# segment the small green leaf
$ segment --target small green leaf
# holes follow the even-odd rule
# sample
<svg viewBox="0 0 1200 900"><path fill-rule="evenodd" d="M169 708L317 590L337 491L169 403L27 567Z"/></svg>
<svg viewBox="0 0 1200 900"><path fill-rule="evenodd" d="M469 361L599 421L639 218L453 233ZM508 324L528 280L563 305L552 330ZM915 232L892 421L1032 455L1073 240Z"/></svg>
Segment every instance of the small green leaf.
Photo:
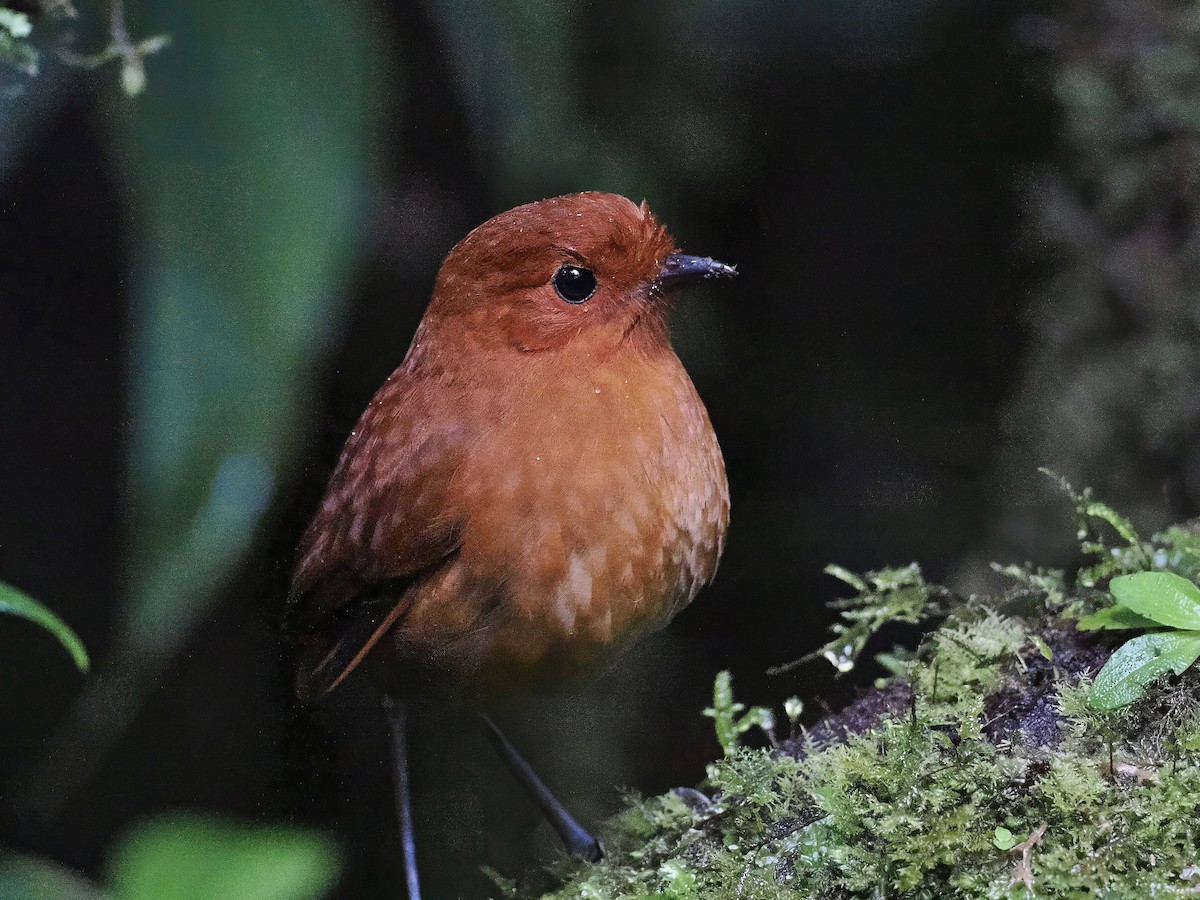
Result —
<svg viewBox="0 0 1200 900"><path fill-rule="evenodd" d="M1054 657L1053 649L1048 645L1044 639L1037 635L1030 635L1030 640L1038 650L1045 660L1052 661Z"/></svg>
<svg viewBox="0 0 1200 900"><path fill-rule="evenodd" d="M337 879L341 866L340 855L332 840L319 832L292 827L254 825L194 814L176 814L138 823L118 841L107 874L106 884L120 900L157 900L169 897L187 897L193 900L224 900L229 897L244 900L315 900L326 895Z"/></svg>
<svg viewBox="0 0 1200 900"><path fill-rule="evenodd" d="M1002 826L995 827L993 842L996 847L1001 850L1009 850L1017 844L1017 840L1014 834L1008 829Z"/></svg>
<svg viewBox="0 0 1200 900"><path fill-rule="evenodd" d="M1089 696L1089 704L1096 710L1113 710L1126 705L1143 696L1146 685L1169 670L1178 675L1191 666L1200 655L1200 631L1175 631L1143 635L1132 639L1117 649L1096 678Z"/></svg>
<svg viewBox="0 0 1200 900"><path fill-rule="evenodd" d="M1161 572L1145 572L1113 578L1110 584L1110 591L1121 604L1140 614L1169 627L1192 630L1200 629L1200 588L1189 581L1173 573Z"/></svg>
<svg viewBox="0 0 1200 900"><path fill-rule="evenodd" d="M24 593L0 581L0 614L5 613L21 617L40 625L53 634L72 657L80 672L87 672L90 667L90 661L84 645L74 631L54 613Z"/></svg>
<svg viewBox="0 0 1200 900"><path fill-rule="evenodd" d="M1084 631L1133 629L1146 630L1160 627L1158 622L1141 615L1122 605L1116 604L1099 610L1080 619L1076 625L1077 630Z"/></svg>

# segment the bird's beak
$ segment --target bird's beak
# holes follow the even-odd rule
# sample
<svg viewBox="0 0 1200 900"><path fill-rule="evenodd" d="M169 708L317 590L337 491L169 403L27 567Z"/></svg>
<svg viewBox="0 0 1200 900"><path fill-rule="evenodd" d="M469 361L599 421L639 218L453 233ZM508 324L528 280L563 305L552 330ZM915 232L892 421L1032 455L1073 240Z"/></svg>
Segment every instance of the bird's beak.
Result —
<svg viewBox="0 0 1200 900"><path fill-rule="evenodd" d="M708 257L692 256L676 252L668 255L660 272L653 283L656 288L663 289L701 280L724 277L731 277L737 274L736 267L725 264Z"/></svg>

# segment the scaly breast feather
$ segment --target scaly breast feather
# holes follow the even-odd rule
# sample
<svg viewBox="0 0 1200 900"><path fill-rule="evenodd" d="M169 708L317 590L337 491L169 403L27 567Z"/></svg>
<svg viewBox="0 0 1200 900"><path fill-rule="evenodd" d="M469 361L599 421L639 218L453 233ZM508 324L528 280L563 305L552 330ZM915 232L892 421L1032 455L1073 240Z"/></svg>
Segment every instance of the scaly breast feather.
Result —
<svg viewBox="0 0 1200 900"><path fill-rule="evenodd" d="M600 369L544 394L540 403L514 418L497 436L489 464L490 480L470 484L471 472L464 470L464 490L476 492L468 507L480 511L463 534L463 563L493 574L505 595L504 602L515 624L537 622L564 635L602 643L624 642L661 625L690 600L715 571L728 518L728 492L722 459L708 417L681 365L671 355L670 365L619 374ZM494 477L498 460L505 460L501 477Z"/></svg>

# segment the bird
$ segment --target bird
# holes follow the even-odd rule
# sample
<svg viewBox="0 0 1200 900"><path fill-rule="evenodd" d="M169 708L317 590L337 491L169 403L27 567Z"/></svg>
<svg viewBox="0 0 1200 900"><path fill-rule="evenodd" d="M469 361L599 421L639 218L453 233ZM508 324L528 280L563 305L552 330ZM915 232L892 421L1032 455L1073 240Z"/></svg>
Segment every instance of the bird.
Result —
<svg viewBox="0 0 1200 900"><path fill-rule="evenodd" d="M447 254L406 356L368 404L345 443L324 495L299 544L289 597L288 626L297 643L297 695L307 703L327 694L360 667L381 691L391 726L397 771L396 793L410 897L419 895L409 802L403 704L414 697L450 698L480 710L499 751L574 852L597 859L600 845L565 812L486 714L499 703L598 672L641 637L666 625L715 575L728 529L730 501L723 456L705 407L670 342L669 319L675 288L695 281L733 276L737 269L711 258L683 254L647 205L615 194L589 191L532 202L498 214L471 231Z"/></svg>

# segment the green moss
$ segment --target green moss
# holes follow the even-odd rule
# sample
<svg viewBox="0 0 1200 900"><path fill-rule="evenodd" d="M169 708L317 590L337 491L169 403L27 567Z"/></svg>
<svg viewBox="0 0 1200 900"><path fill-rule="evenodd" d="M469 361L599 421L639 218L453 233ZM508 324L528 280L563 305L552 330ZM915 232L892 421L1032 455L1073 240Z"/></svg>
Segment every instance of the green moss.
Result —
<svg viewBox="0 0 1200 900"><path fill-rule="evenodd" d="M709 766L707 780L696 790L681 790L652 798L635 798L604 829L607 858L598 865L562 860L553 872L560 886L545 897L638 900L645 898L996 898L1185 897L1200 893L1200 677L1193 672L1155 684L1143 699L1123 709L1100 713L1086 702L1091 677L1108 654L1107 638L1075 631L1070 620L1107 602L1106 579L1119 572L1159 567L1196 577L1198 530L1179 526L1145 541L1120 517L1085 493L1073 494L1080 520L1079 540L1093 560L1072 578L1027 567L1001 569L1014 583L1005 595L948 602L942 589L924 584L914 566L903 589L939 598L946 619L863 705L876 704L871 715L833 717L796 740L764 749L741 747L730 730L727 755ZM715 690L714 710L722 709L727 732L740 710L725 672ZM854 578L857 597L842 609L867 609L883 590L873 577Z"/></svg>

